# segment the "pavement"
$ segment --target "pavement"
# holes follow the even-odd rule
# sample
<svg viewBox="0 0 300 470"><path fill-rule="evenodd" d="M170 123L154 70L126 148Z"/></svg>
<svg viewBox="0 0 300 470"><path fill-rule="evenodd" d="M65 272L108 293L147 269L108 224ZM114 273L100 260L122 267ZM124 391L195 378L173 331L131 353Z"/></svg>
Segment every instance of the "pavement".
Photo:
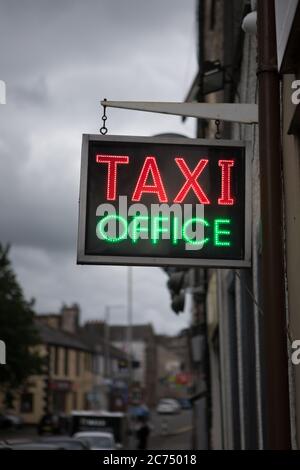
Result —
<svg viewBox="0 0 300 470"><path fill-rule="evenodd" d="M160 415L154 412L152 415L150 425L151 423L152 430L150 434L148 445L148 450L190 450L192 445L192 412L189 410L182 410L179 414L173 415ZM132 438L130 444L131 449L136 449L136 442L134 438Z"/></svg>
<svg viewBox="0 0 300 470"><path fill-rule="evenodd" d="M192 441L192 426L180 429L175 432L165 435L154 435L150 437L149 442L149 449L154 450L190 450Z"/></svg>
<svg viewBox="0 0 300 470"><path fill-rule="evenodd" d="M25 426L19 429L1 429L0 432L0 441L3 440L21 440L36 439L38 436L36 426Z"/></svg>

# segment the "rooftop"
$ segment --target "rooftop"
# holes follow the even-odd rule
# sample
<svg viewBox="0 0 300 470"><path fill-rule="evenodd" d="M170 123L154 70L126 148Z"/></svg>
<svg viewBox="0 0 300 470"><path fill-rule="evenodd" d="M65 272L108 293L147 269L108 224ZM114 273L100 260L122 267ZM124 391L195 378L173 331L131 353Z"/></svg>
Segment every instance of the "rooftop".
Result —
<svg viewBox="0 0 300 470"><path fill-rule="evenodd" d="M59 346L82 350L86 351L90 351L92 349L76 335L71 334L56 328L53 328L40 321L37 319L36 323L39 334L43 342L50 345Z"/></svg>

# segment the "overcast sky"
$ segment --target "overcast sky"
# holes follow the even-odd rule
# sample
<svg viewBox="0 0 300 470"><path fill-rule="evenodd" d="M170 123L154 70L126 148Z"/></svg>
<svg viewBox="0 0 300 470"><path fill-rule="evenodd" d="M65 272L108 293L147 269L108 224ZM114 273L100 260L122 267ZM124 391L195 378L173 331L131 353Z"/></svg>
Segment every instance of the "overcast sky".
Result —
<svg viewBox="0 0 300 470"><path fill-rule="evenodd" d="M182 101L196 73L196 0L0 0L0 78L7 83L7 105L0 105L0 241L11 244L11 259L27 298L35 297L37 312L58 312L62 304L77 302L81 307L83 320L103 318L105 305L126 305L126 267L76 266L76 253L81 140L82 133L99 133L101 110L99 101L105 97L112 100ZM188 315L175 316L169 308L169 294L166 288L166 276L160 268L134 268L134 323L153 322L156 332L174 333L189 323ZM178 132L193 137L196 123L191 118L183 125L179 118L115 109L109 111L107 124L110 134L143 135L149 136L165 132ZM124 323L126 318L125 308L111 309L111 323Z"/></svg>

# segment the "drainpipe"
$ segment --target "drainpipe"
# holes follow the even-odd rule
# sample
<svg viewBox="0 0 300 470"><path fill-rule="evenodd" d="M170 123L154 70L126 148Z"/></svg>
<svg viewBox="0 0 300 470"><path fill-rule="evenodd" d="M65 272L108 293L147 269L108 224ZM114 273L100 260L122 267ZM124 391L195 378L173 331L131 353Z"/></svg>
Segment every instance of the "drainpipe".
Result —
<svg viewBox="0 0 300 470"><path fill-rule="evenodd" d="M267 423L266 448L274 450L287 449L291 448L288 380L288 361L286 327L284 260L284 253L282 205L281 152L280 101L280 79L277 67L277 56L274 0L259 0L257 6L258 48L259 117L259 144L261 183L262 254L263 296L264 326L264 351L266 378L266 413Z"/></svg>

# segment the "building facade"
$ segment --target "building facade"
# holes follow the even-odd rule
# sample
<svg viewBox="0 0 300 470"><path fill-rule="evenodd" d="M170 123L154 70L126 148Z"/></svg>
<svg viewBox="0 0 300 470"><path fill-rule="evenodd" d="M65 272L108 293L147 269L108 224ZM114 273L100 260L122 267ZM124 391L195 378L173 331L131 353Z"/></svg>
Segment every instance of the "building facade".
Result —
<svg viewBox="0 0 300 470"><path fill-rule="evenodd" d="M190 360L188 336L186 330L177 336L171 337L164 335L157 335L156 338L157 360L157 364L156 368L157 372L157 400L168 397L177 398L186 398L190 396L193 383L193 376L191 368Z"/></svg>
<svg viewBox="0 0 300 470"><path fill-rule="evenodd" d="M36 323L40 339L39 352L45 362L42 375L29 377L25 384L16 394L14 405L14 410L20 414L26 424L37 424L45 413L68 415L74 410L100 410L125 411L128 401L128 395L126 374L128 363L127 354L111 344L107 343L97 328L88 324L80 327L80 312L78 304L70 306L64 305L59 313L54 313L37 316Z"/></svg>
<svg viewBox="0 0 300 470"><path fill-rule="evenodd" d="M260 163L258 126L221 123L222 138L251 142L252 181L252 269L209 269L206 274L207 278L205 301L206 335L208 346L209 376L209 415L207 447L215 449L268 449L268 433L270 422L267 413L267 372L265 364L266 353L263 299L266 294L262 289L262 224ZM287 342L286 367L289 371L289 397L291 444L294 449L299 449L300 415L300 395L299 366L292 364L293 341L300 339L299 307L300 303L298 267L300 257L299 244L300 185L299 156L299 104L292 102L291 96L296 87L295 82L299 77L299 56L296 45L299 39L300 7L298 0L285 1L275 0L277 36L278 70L281 80L280 86L282 165L281 173L283 206L277 209L282 212L283 226L277 229L283 231L285 264L284 268L286 307L286 328L282 333ZM255 20L244 32L242 25L245 18L250 12L255 19L257 1L198 0L199 47L199 65L198 84L189 94L190 99L214 103L218 102L259 103L258 98L257 58L258 48ZM218 90L204 91L201 80L207 72L214 67L224 72L224 81ZM215 139L216 128L215 123L200 121L198 125L198 136ZM198 416L196 426L200 427L201 416ZM274 423L278 411L274 409Z"/></svg>
<svg viewBox="0 0 300 470"><path fill-rule="evenodd" d="M137 324L131 326L132 330L132 339L130 348L133 361L131 373L132 373L131 382L134 386L135 390L139 390L143 400L149 407L156 405L157 401L157 372L156 368L157 360L157 355L155 335L151 324L135 325ZM123 325L112 325L110 328L110 337L111 341L117 348L122 350L129 354L127 337L128 327Z"/></svg>
<svg viewBox="0 0 300 470"><path fill-rule="evenodd" d="M37 424L41 418L47 411L56 414L69 414L72 410L81 409L90 409L93 405L91 398L91 393L94 385L93 362L93 351L77 338L72 335L51 327L37 320L37 326L41 341L39 348L40 354L45 360L44 374L30 377L17 395L15 403L15 410L19 412L26 424Z"/></svg>

